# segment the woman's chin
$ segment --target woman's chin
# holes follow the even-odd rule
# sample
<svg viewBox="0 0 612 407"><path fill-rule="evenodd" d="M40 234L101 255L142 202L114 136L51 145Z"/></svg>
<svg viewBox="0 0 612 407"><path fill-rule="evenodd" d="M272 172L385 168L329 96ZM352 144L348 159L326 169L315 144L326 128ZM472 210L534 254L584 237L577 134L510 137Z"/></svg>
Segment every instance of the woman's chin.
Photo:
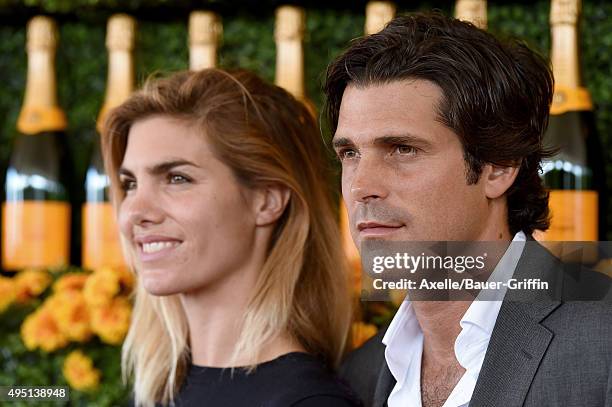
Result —
<svg viewBox="0 0 612 407"><path fill-rule="evenodd" d="M164 279L149 277L145 276L142 280L143 285L146 291L150 294L156 296L166 296L176 294L182 292L176 285L169 281L164 281Z"/></svg>

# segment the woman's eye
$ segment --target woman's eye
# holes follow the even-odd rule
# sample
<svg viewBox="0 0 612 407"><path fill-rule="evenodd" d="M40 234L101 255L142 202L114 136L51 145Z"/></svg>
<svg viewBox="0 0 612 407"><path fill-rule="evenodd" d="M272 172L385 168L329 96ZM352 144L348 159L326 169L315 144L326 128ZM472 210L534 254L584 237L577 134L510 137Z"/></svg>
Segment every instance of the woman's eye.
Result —
<svg viewBox="0 0 612 407"><path fill-rule="evenodd" d="M170 183L175 184L179 184L187 182L189 182L189 179L186 177L182 175L178 174L171 174L170 173L169 178Z"/></svg>
<svg viewBox="0 0 612 407"><path fill-rule="evenodd" d="M132 190L136 188L136 181L135 181L131 179L125 179L120 181L121 189L125 192Z"/></svg>

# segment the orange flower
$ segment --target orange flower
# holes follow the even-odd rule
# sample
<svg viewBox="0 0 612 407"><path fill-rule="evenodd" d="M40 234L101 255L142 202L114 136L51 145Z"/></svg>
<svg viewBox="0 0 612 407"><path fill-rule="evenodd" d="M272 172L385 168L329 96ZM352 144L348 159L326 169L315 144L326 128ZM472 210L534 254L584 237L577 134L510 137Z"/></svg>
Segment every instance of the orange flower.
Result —
<svg viewBox="0 0 612 407"><path fill-rule="evenodd" d="M51 310L59 328L67 338L73 341L82 342L89 340L92 334L90 326L90 318L85 299L82 292L75 290L68 290L59 292L48 298L45 304Z"/></svg>
<svg viewBox="0 0 612 407"><path fill-rule="evenodd" d="M15 299L16 295L14 282L12 278L9 278L0 276L0 313L4 312L11 304Z"/></svg>
<svg viewBox="0 0 612 407"><path fill-rule="evenodd" d="M352 345L354 349L360 346L377 333L378 329L375 325L362 322L354 322L352 325Z"/></svg>
<svg viewBox="0 0 612 407"><path fill-rule="evenodd" d="M103 342L114 345L120 344L123 340L129 328L131 315L131 306L128 300L122 297L117 297L108 304L90 309L91 315L91 324L93 332L97 334Z"/></svg>
<svg viewBox="0 0 612 407"><path fill-rule="evenodd" d="M67 273L61 277L54 283L53 288L54 292L57 292L73 290L82 290L89 275L85 273Z"/></svg>
<svg viewBox="0 0 612 407"><path fill-rule="evenodd" d="M21 327L21 337L27 349L32 350L36 348L40 348L47 352L51 352L68 345L68 340L59 327L49 307L43 305L33 313L26 317Z"/></svg>
<svg viewBox="0 0 612 407"><path fill-rule="evenodd" d="M70 353L65 359L62 370L65 377L71 387L77 390L84 391L90 391L94 390L99 386L100 378L100 371L93 366L93 361L79 350L77 350Z"/></svg>
<svg viewBox="0 0 612 407"><path fill-rule="evenodd" d="M96 307L109 304L115 295L119 293L120 289L120 284L119 277L113 269L107 268L102 268L95 271L90 275L85 283L83 291L87 302L90 307Z"/></svg>
<svg viewBox="0 0 612 407"><path fill-rule="evenodd" d="M18 273L15 278L16 292L16 301L23 303L39 295L44 292L51 282L51 276L47 271L32 269L27 269Z"/></svg>

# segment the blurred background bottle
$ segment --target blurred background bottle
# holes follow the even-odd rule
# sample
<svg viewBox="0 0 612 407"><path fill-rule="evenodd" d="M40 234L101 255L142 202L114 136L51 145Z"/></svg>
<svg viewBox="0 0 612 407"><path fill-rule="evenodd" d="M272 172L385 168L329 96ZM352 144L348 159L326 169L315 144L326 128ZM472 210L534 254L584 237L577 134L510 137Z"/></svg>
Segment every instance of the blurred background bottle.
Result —
<svg viewBox="0 0 612 407"><path fill-rule="evenodd" d="M82 250L82 267L89 269L94 269L102 267L124 267L125 263L122 253L118 229L109 194L109 179L105 172L101 151L100 138L98 134L94 139L94 145L90 163L86 173L85 182L85 201L82 208L82 233L83 237ZM134 87L134 71L133 54L135 39L136 21L131 17L124 14L112 15L108 22L106 44L108 51L108 73L105 99L98 117L97 128L99 134L109 111L119 105L129 97Z"/></svg>
<svg viewBox="0 0 612 407"><path fill-rule="evenodd" d="M58 105L56 91L55 58L58 34L55 22L48 17L38 16L31 19L27 27L27 43L28 65L26 86L23 104L17 123L18 134L15 139L5 178L5 198L2 210L2 269L14 271L26 268L52 268L67 265L70 261L70 220L71 212L68 179L70 171L64 132L67 126L65 114Z"/></svg>
<svg viewBox="0 0 612 407"><path fill-rule="evenodd" d="M304 82L304 57L303 44L306 18L304 9L300 7L287 5L276 8L275 19L276 65L275 76L275 84L283 88L305 104L314 118L318 117L315 105L306 97Z"/></svg>
<svg viewBox="0 0 612 407"><path fill-rule="evenodd" d="M580 71L579 42L579 21L582 3L578 0L552 0L550 18L552 42L551 58L555 82L554 94L549 125L545 137L545 146L559 149L558 154L543 164L543 179L550 190L551 228L544 233L538 233L538 240L557 241L597 241L599 236L599 218L600 198L598 193L603 181L603 159L599 155L601 151L593 122L591 97L587 89L582 86Z"/></svg>
<svg viewBox="0 0 612 407"><path fill-rule="evenodd" d="M487 0L457 0L455 6L455 18L465 21L469 21L479 28L486 30L487 28Z"/></svg>
<svg viewBox="0 0 612 407"><path fill-rule="evenodd" d="M217 50L222 34L222 26L220 18L217 14L209 11L195 11L190 14L189 21L189 68L194 71L208 68L215 67L217 63Z"/></svg>

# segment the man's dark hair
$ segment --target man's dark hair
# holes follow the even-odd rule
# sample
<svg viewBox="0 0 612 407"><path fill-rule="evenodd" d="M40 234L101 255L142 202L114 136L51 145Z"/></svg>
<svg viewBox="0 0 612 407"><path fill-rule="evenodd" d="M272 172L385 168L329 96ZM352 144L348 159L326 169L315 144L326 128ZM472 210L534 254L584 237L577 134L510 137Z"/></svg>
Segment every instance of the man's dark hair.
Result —
<svg viewBox="0 0 612 407"><path fill-rule="evenodd" d="M379 33L357 39L328 67L324 88L327 98L324 114L333 135L337 128L340 105L345 88L349 85L361 87L408 79L428 80L441 88L443 97L438 108L438 120L457 134L463 146L468 185L477 182L486 163L502 166L521 166L517 178L507 192L509 228L512 234L521 230L529 234L535 229L546 230L549 226L548 194L539 175L541 160L552 156L553 152L543 148L543 136L547 126L553 91L553 76L547 61L518 41L501 42L492 35L468 23L435 12L413 14L395 18Z"/></svg>

